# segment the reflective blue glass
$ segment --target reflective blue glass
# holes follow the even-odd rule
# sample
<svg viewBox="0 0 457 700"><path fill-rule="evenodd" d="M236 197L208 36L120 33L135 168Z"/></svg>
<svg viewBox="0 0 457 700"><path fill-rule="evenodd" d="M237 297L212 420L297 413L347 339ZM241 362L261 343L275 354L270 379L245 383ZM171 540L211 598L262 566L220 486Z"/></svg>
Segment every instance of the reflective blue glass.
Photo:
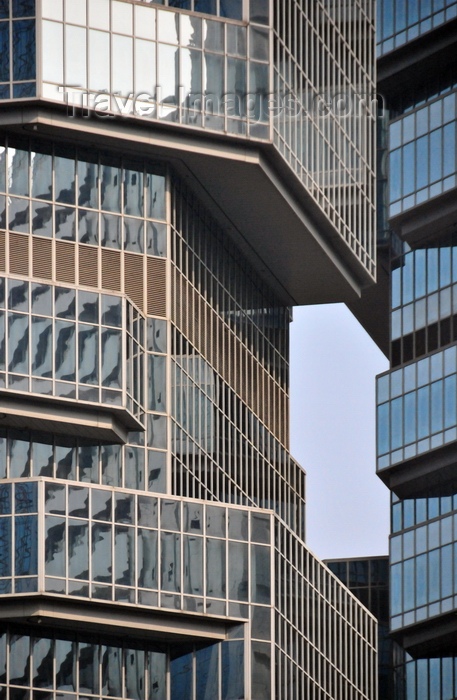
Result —
<svg viewBox="0 0 457 700"><path fill-rule="evenodd" d="M15 514L24 513L30 513L37 512L37 482L28 483L22 482L15 484Z"/></svg>
<svg viewBox="0 0 457 700"><path fill-rule="evenodd" d="M35 31L35 20L17 20L13 22L13 80L31 80L35 79L35 62L36 58Z"/></svg>
<svg viewBox="0 0 457 700"><path fill-rule="evenodd" d="M429 583L428 600L431 602L438 600L440 596L440 565L439 556L440 552L437 548L429 553L428 569L429 575Z"/></svg>
<svg viewBox="0 0 457 700"><path fill-rule="evenodd" d="M172 660L170 664L171 678L171 700L192 700L193 693L192 690L192 654L187 654Z"/></svg>
<svg viewBox="0 0 457 700"><path fill-rule="evenodd" d="M9 28L9 22L0 22L0 81L5 82L10 80L10 51Z"/></svg>
<svg viewBox="0 0 457 700"><path fill-rule="evenodd" d="M418 439L421 439L429 435L429 423L430 403L429 398L430 390L429 386L421 388L418 392Z"/></svg>
<svg viewBox="0 0 457 700"><path fill-rule="evenodd" d="M29 575L37 575L37 557L38 553L37 540L37 515L28 515L26 516L18 516L15 520L15 572L16 576Z"/></svg>
<svg viewBox="0 0 457 700"><path fill-rule="evenodd" d="M422 554L416 558L416 605L417 607L425 605L427 602L427 554Z"/></svg>
<svg viewBox="0 0 457 700"><path fill-rule="evenodd" d="M244 641L231 641L222 643L222 662L221 666L222 684L222 700L230 700L233 698L242 698L245 696L244 687ZM268 695L261 695L257 697L268 697ZM252 695L255 697L255 690Z"/></svg>
<svg viewBox="0 0 457 700"><path fill-rule="evenodd" d="M196 652L196 695L199 700L212 700L218 697L219 691L219 645L215 644Z"/></svg>
<svg viewBox="0 0 457 700"><path fill-rule="evenodd" d="M12 5L13 17L30 17L35 15L35 0L12 0Z"/></svg>
<svg viewBox="0 0 457 700"><path fill-rule="evenodd" d="M11 484L6 484L2 483L4 484L0 484L0 515L9 514L12 512L11 490L12 488Z"/></svg>
<svg viewBox="0 0 457 700"><path fill-rule="evenodd" d="M11 548L12 542L11 521L11 517L2 517L0 520L0 576L2 577L11 576L11 561L12 553Z"/></svg>

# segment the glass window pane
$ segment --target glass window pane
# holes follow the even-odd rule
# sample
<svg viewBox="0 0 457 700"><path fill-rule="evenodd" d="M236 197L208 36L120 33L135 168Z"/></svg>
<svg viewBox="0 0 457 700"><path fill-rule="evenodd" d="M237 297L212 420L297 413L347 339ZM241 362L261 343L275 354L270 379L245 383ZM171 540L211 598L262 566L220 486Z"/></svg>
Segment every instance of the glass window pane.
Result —
<svg viewBox="0 0 457 700"><path fill-rule="evenodd" d="M60 690L68 690L74 692L76 689L76 643L64 640L56 639L55 642L56 668L56 687Z"/></svg>
<svg viewBox="0 0 457 700"><path fill-rule="evenodd" d="M97 524L92 525L92 577L94 581L111 583L112 577L112 556L111 533L111 525Z"/></svg>
<svg viewBox="0 0 457 700"><path fill-rule="evenodd" d="M51 576L65 577L65 563L66 559L65 546L65 520L57 517L47 516L45 520L45 574Z"/></svg>
<svg viewBox="0 0 457 700"><path fill-rule="evenodd" d="M13 42L12 40L13 53L13 80L21 81L26 80L34 80L36 73L35 63L36 57L35 28L35 20L17 20L12 22ZM46 21L42 24L48 24Z"/></svg>
<svg viewBox="0 0 457 700"><path fill-rule="evenodd" d="M75 324L62 321L56 321L55 326L55 373L56 379L71 381L75 381L76 369Z"/></svg>
<svg viewBox="0 0 457 700"><path fill-rule="evenodd" d="M95 385L99 383L98 364L98 328L94 326L87 326L80 324L78 328L78 381L82 383Z"/></svg>
<svg viewBox="0 0 457 700"><path fill-rule="evenodd" d="M46 51L42 52L43 65L42 69L43 81L55 83L63 86L63 24L44 20L42 23L42 38L43 46L46 46Z"/></svg>
<svg viewBox="0 0 457 700"><path fill-rule="evenodd" d="M153 530L140 529L138 541L138 586L143 588L154 589L158 589L158 573L157 532Z"/></svg>
<svg viewBox="0 0 457 700"><path fill-rule="evenodd" d="M16 576L33 575L37 575L37 557L38 553L37 538L37 515L24 516L16 517L15 522L15 570Z"/></svg>
<svg viewBox="0 0 457 700"><path fill-rule="evenodd" d="M33 686L41 688L53 688L54 676L53 668L54 648L54 643L52 639L43 638L33 639L33 657L32 680Z"/></svg>
<svg viewBox="0 0 457 700"><path fill-rule="evenodd" d="M10 638L10 653L9 660L10 664L9 673L10 683L14 685L29 685L30 664L29 637L26 635L20 635L12 634Z"/></svg>

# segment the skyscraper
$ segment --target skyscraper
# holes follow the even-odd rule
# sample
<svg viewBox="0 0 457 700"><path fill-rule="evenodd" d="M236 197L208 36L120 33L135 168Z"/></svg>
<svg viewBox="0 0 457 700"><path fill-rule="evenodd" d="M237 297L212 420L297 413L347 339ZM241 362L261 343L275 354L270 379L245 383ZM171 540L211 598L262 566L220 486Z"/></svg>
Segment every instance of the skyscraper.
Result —
<svg viewBox="0 0 457 700"><path fill-rule="evenodd" d="M390 543L391 587L391 634L407 651L404 677L406 698L451 699L457 694L456 654L457 560L457 504L456 459L457 417L456 361L457 323L456 172L457 2L445 1L410 3L382 0L378 4L379 55L378 60L379 92L383 95L388 112L388 138L389 184L386 196L388 227L393 231L390 270L391 370L378 378L378 474L392 492L392 533Z"/></svg>
<svg viewBox="0 0 457 700"><path fill-rule="evenodd" d="M305 474L288 452L288 328L293 304L344 300L376 332L361 292L375 277L374 203L373 2L191 0L165 3L104 0L6 0L0 3L0 92L1 96L0 199L1 343L0 687L10 700L101 697L159 700L373 699L376 691L376 625L373 618L305 546Z"/></svg>

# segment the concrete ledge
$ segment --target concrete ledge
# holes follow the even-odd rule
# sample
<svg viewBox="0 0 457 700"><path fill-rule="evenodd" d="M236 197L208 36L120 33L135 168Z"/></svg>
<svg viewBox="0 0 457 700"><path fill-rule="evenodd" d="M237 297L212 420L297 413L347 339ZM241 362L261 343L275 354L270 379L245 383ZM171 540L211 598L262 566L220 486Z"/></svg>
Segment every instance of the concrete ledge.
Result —
<svg viewBox="0 0 457 700"><path fill-rule="evenodd" d="M381 470L378 470L377 475L386 485L392 491L400 498L415 498L454 495L457 491L457 441L450 444L440 447Z"/></svg>
<svg viewBox="0 0 457 700"><path fill-rule="evenodd" d="M124 409L110 407L105 409L99 406L75 401L60 400L56 398L38 397L34 395L28 395L20 396L0 391L0 427L4 426L20 429L28 429L69 436L80 437L90 441L102 441L118 444L123 444L127 442L129 430L144 431L144 426Z"/></svg>
<svg viewBox="0 0 457 700"><path fill-rule="evenodd" d="M214 642L224 640L231 627L246 621L238 619L228 620L201 615L182 612L135 609L132 605L129 610L119 604L103 606L88 600L81 602L36 595L32 597L17 598L13 600L4 600L0 602L0 620L4 622L25 623L39 627L97 633L114 634L118 637L127 637L133 639L156 639L182 642L191 640L205 642Z"/></svg>

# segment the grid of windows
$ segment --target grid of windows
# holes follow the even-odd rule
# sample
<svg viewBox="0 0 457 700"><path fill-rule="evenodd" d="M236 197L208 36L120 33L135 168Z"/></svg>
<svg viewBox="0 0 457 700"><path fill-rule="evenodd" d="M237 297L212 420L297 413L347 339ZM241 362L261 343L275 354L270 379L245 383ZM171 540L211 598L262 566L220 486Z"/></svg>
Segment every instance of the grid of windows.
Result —
<svg viewBox="0 0 457 700"><path fill-rule="evenodd" d="M456 150L456 90L430 103L402 116L390 123L390 163L389 167L390 197L390 216L396 215L455 187L457 183L456 176L457 169Z"/></svg>
<svg viewBox="0 0 457 700"><path fill-rule="evenodd" d="M0 6L0 100L12 98L16 99L33 97L36 93L36 34L35 11L35 0L3 0Z"/></svg>
<svg viewBox="0 0 457 700"><path fill-rule="evenodd" d="M376 617L378 622L378 697L382 700L390 698L394 699L394 691L397 687L397 682L394 678L394 660L402 653L400 649L389 637L389 560L386 556L360 559L334 560L325 562L330 569Z"/></svg>
<svg viewBox="0 0 457 700"><path fill-rule="evenodd" d="M378 14L377 19L378 55L382 55L410 41L457 16L457 0L429 0L418 2L414 0L378 0L377 5Z"/></svg>
<svg viewBox="0 0 457 700"><path fill-rule="evenodd" d="M375 662L374 621L304 547L305 474L288 454L288 329L290 310L283 306L193 194L176 179L170 182L156 166L140 161L110 160L108 154L60 151L35 142L23 146L10 139L2 168L5 195L20 200L24 211L30 211L30 201L57 208L66 189L71 200L67 208L90 210L88 191L93 191L97 222L107 213L124 221L129 218L171 227L170 242L162 253L171 257L170 278L163 278L163 288L151 277L151 289L170 299L170 319L147 317L144 343L147 359L145 432L130 432L128 445L87 444L40 433L7 429L0 434L0 472L3 479L41 478L42 507L29 514L47 534L42 542L32 529L25 534L46 562L42 582L35 570L13 570L13 551L4 562L5 596L39 590L49 595L98 600L99 604L153 606L188 615L203 612L245 620L246 631L209 650L187 650L169 661L172 699L193 699L226 700L248 683L252 697L265 698L274 695L272 651L275 647L283 682L279 696L301 700L303 687L320 700L325 687L354 700L373 695ZM297 623L289 622L289 598L284 587L277 596L276 631L272 624L268 582L276 567L285 583L293 575L301 592L312 586L307 638ZM265 516L258 507L276 511L277 529L286 533L274 559L266 541ZM93 282L96 292L83 285L77 295L120 298L106 291L104 275ZM7 247L16 233L21 240L52 238L30 230L30 219L24 231L8 231ZM107 243L100 236L81 244L95 256L106 251ZM54 271L46 271L38 286L74 289L75 285L55 284ZM249 531L235 514L248 512L228 504L252 505ZM208 513L215 528L221 512L227 516L219 534L208 532ZM240 665L244 657L244 680L227 671ZM347 641L346 651L340 659L337 642L342 633ZM72 245L73 239L60 242L53 222L53 244ZM306 576L295 569L297 560L308 562ZM138 278L123 264L122 275L138 283ZM143 262L148 251L146 245L132 257ZM191 523L195 510L199 510L201 532ZM289 640L302 651L298 663L291 651ZM20 274L8 268L13 288ZM160 499L144 490L174 494ZM133 202L141 203L135 214L125 208ZM8 510L0 519L6 524L14 515ZM150 215L149 201L163 213ZM44 504L44 486L48 489L47 513ZM115 245L120 248L126 244L123 234ZM96 165L89 180L87 163ZM76 510L69 511L72 499L77 499ZM140 504L148 511L142 521ZM173 504L161 511L158 503ZM190 500L197 496L213 503ZM171 413L172 431L166 426Z"/></svg>
<svg viewBox="0 0 457 700"><path fill-rule="evenodd" d="M129 442L126 446L103 444L87 444L87 440L48 435L44 433L2 428L0 432L0 479L26 478L32 476L43 476L97 484L158 492L164 492L166 488L166 469L167 423L166 417L157 414L147 414L147 440L142 432L129 432Z"/></svg>
<svg viewBox="0 0 457 700"><path fill-rule="evenodd" d="M144 319L133 306L121 297L65 287L53 287L49 285L0 277L0 385L8 391L48 396L125 408L140 420L144 412Z"/></svg>
<svg viewBox="0 0 457 700"><path fill-rule="evenodd" d="M373 203L375 199L374 173L373 168L375 113L372 103L374 91L371 54L375 20L370 14L373 3L327 3L314 0L275 3L275 47L275 95L277 110L273 124L275 145L364 267L374 276L375 266L374 233L375 227ZM345 55L345 63L339 63L335 57Z"/></svg>
<svg viewBox="0 0 457 700"><path fill-rule="evenodd" d="M87 14L85 0L77 0L63 15L60 3L47 4L43 17L42 88L44 97L94 109L98 114L119 113L140 118L159 120L269 140L268 116L265 109L269 90L269 30L254 15L249 26L172 11L156 9L151 5L127 3L116 0L102 5L89 3Z"/></svg>
<svg viewBox="0 0 457 700"><path fill-rule="evenodd" d="M243 20L243 0L153 0L153 3L159 5L165 5L169 7L219 16L225 18L239 20ZM268 0L261 0L261 4L263 4L266 15L268 12ZM149 2L147 0L142 1Z"/></svg>
<svg viewBox="0 0 457 700"><path fill-rule="evenodd" d="M392 536L390 542L391 582L391 628L396 629L441 614L453 611L457 604L457 570L454 571L457 558L457 515L454 511L449 514L427 522L419 526Z"/></svg>
<svg viewBox="0 0 457 700"><path fill-rule="evenodd" d="M165 180L163 170L151 163L144 164L141 160L131 161L91 150L77 149L11 137L6 140L4 136L0 143L0 228L6 228L10 231L67 241L77 241L86 244L164 257L167 250Z"/></svg>
<svg viewBox="0 0 457 700"><path fill-rule="evenodd" d="M440 245L406 252L403 256L394 260L391 275L391 363L393 367L424 355L428 352L433 352L457 339L457 250L452 241L444 240Z"/></svg>
<svg viewBox="0 0 457 700"><path fill-rule="evenodd" d="M406 662L403 666L403 661L399 660L400 666L397 670L397 676L402 679L402 683L398 685L398 695L395 696L395 700L453 700L457 694L457 658L450 657L446 658L422 659L414 660L406 654Z"/></svg>
<svg viewBox="0 0 457 700"><path fill-rule="evenodd" d="M276 680L275 697L289 700L346 698L352 700L375 697L377 692L377 625L373 616L361 606L355 596L318 560L308 551L290 530L277 519L276 526L276 573L275 590L277 614L275 623L276 629ZM346 639L351 639L351 645L341 642Z"/></svg>
<svg viewBox="0 0 457 700"><path fill-rule="evenodd" d="M389 373L379 376L377 382L378 470L457 440L457 345L446 350L428 356L421 360Z"/></svg>
<svg viewBox="0 0 457 700"><path fill-rule="evenodd" d="M271 605L271 514L172 499L85 486L28 481L0 485L2 510L0 520L3 542L9 538L16 542L15 557L10 546L2 552L2 595L24 592L24 576L30 577L26 591L33 590L74 597L241 618L249 618L249 605ZM37 515L23 519L23 513L44 512L44 541L38 540ZM38 562L44 561L44 580L37 579ZM11 514L13 501L16 505L14 522ZM270 618L267 609L263 617Z"/></svg>
<svg viewBox="0 0 457 700"><path fill-rule="evenodd" d="M143 642L141 648L131 640L126 641L94 634L56 633L49 629L40 629L40 637L31 628L15 625L6 625L0 634L0 692L5 692L8 687L10 700L47 700L51 693L57 700L97 698L128 698L135 700L228 700L245 696L245 648L242 629L231 633L229 640L200 649L191 645L168 645ZM251 664L255 685L261 685L265 669L262 663L263 644L254 642Z"/></svg>
<svg viewBox="0 0 457 700"><path fill-rule="evenodd" d="M290 310L279 303L190 191L176 180L172 192L173 329L172 338L172 402L173 410L172 445L174 459L173 488L179 494L274 508L302 537L304 533L304 472L291 459L286 449L288 438L288 329Z"/></svg>

